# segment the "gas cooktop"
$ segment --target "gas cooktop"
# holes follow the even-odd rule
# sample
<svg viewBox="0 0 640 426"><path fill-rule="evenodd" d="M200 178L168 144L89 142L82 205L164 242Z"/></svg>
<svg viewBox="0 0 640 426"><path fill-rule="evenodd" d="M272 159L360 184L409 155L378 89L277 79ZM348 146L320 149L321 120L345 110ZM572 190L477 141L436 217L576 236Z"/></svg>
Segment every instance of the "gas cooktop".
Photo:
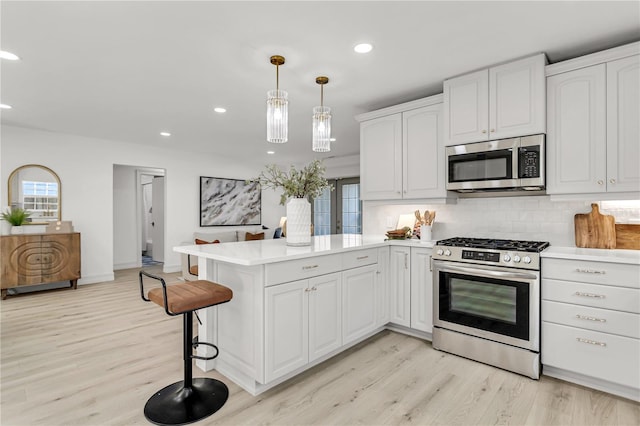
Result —
<svg viewBox="0 0 640 426"><path fill-rule="evenodd" d="M442 246L461 247L500 250L511 250L525 252L539 253L550 245L550 242L527 241L491 239L477 238L468 238L456 237L437 241L436 245Z"/></svg>

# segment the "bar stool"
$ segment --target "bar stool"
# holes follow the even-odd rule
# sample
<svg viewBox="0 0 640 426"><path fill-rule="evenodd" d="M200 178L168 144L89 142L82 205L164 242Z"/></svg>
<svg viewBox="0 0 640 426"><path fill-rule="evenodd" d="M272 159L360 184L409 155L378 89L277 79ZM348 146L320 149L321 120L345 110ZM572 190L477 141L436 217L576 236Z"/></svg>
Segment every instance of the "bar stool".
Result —
<svg viewBox="0 0 640 426"><path fill-rule="evenodd" d="M140 270L139 275L141 298L147 302L151 301L165 308L166 314L172 316L183 315L183 342L184 380L169 385L155 393L147 402L144 408L144 415L150 422L161 425L176 425L192 423L207 417L219 410L225 403L229 394L227 386L221 381L210 378L192 378L192 358L210 360L216 358L219 352L217 347L211 343L201 342L193 338L193 311L229 302L233 296L232 290L219 284L203 280L191 281L168 286L162 278ZM215 355L208 357L195 356L192 352L199 344L215 348ZM151 289L145 297L143 276L159 281L163 287Z"/></svg>

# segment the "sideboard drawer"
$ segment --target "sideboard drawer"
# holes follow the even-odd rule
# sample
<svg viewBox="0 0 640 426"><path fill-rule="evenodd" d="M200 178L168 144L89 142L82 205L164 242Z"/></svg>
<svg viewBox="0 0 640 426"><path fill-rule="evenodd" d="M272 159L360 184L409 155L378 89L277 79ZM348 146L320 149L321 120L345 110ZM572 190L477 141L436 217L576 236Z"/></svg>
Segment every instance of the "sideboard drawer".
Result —
<svg viewBox="0 0 640 426"><path fill-rule="evenodd" d="M618 336L545 322L542 322L542 360L543 364L635 388L640 388L640 340L631 338Z"/></svg>
<svg viewBox="0 0 640 426"><path fill-rule="evenodd" d="M623 312L564 303L549 301L542 301L542 320L544 321L612 334L634 338L640 338L640 314Z"/></svg>
<svg viewBox="0 0 640 426"><path fill-rule="evenodd" d="M596 284L605 284L624 287L640 288L640 265L574 260L544 258L542 266L542 278L546 278L570 281L591 283Z"/></svg>
<svg viewBox="0 0 640 426"><path fill-rule="evenodd" d="M342 254L343 269L345 270L377 263L378 261L377 256L378 252L377 248L370 249L353 251L346 252Z"/></svg>
<svg viewBox="0 0 640 426"><path fill-rule="evenodd" d="M566 281L561 281L549 279L542 279L542 299L607 309L611 309L634 313L640 313L640 291L636 289L603 285L589 284Z"/></svg>
<svg viewBox="0 0 640 426"><path fill-rule="evenodd" d="M268 264L265 267L265 285L267 286L304 279L312 277L340 271L342 268L342 262L341 255L336 254L327 255Z"/></svg>

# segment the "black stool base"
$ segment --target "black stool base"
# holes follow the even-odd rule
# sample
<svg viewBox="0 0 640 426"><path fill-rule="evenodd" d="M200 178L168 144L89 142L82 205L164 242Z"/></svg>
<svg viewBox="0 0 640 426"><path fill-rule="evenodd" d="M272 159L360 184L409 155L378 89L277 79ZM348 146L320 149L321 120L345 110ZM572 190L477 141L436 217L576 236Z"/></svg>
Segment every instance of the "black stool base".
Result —
<svg viewBox="0 0 640 426"><path fill-rule="evenodd" d="M184 388L184 381L177 382L162 389L154 394L147 402L144 408L144 415L150 422L160 425L179 425L192 423L207 417L219 410L225 403L228 398L229 392L227 386L219 380L208 378L193 378L192 388Z"/></svg>

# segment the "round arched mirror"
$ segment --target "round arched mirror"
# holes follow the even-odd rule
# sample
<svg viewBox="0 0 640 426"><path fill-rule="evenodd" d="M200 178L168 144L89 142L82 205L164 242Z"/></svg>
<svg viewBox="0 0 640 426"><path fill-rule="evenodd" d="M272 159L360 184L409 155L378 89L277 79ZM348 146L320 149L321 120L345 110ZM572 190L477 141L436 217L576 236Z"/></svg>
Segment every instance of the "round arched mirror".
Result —
<svg viewBox="0 0 640 426"><path fill-rule="evenodd" d="M28 224L45 224L48 222L61 220L61 183L57 174L52 170L45 166L33 164L29 164L20 167L14 170L9 177L8 184L8 203L11 208L17 207L22 208L30 213Z"/></svg>

